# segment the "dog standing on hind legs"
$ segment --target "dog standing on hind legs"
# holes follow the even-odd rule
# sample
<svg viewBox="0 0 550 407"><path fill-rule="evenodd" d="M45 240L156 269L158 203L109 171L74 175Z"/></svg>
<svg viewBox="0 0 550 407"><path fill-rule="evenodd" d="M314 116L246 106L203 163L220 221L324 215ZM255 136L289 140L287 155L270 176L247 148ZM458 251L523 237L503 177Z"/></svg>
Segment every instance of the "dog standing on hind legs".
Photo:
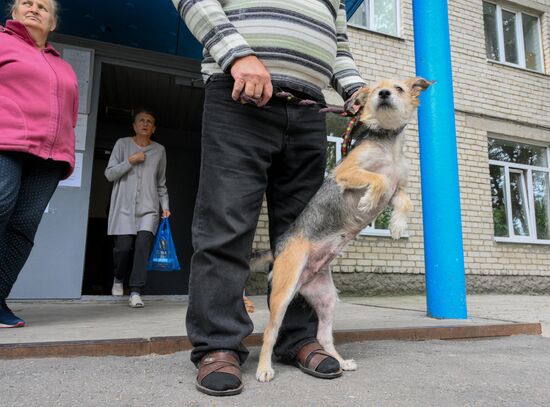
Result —
<svg viewBox="0 0 550 407"><path fill-rule="evenodd" d="M376 218L385 207L390 205L393 209L390 221L391 236L397 240L405 231L412 204L404 189L407 181L407 166L403 151L405 137L404 128L413 117L419 104L418 95L433 83L418 77L406 80L383 80L372 87L360 90L352 103L359 107L359 117L361 123L353 150L335 168L289 230L285 233L277 244L271 279L270 317L265 330L256 377L261 382L270 381L274 376L271 359L274 345L287 308L296 293L300 293L311 305L319 317L317 339L326 352L338 360L343 370L356 370L356 364L352 359L344 360L335 349L333 342L333 319L337 293L332 280L329 264L358 233Z"/></svg>

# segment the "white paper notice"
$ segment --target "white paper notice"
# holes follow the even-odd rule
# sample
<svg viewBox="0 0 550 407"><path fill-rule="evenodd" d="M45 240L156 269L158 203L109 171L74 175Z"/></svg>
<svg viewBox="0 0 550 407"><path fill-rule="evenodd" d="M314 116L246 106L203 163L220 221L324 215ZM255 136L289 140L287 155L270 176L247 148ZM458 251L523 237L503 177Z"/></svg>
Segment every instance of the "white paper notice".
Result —
<svg viewBox="0 0 550 407"><path fill-rule="evenodd" d="M65 48L63 52L63 59L67 61L72 67L76 74L78 80L79 94L79 113L83 113L88 114L89 95L91 75L92 51L83 49Z"/></svg>
<svg viewBox="0 0 550 407"><path fill-rule="evenodd" d="M75 149L83 151L85 150L88 119L88 115L82 114L78 114L78 118L75 130Z"/></svg>
<svg viewBox="0 0 550 407"><path fill-rule="evenodd" d="M69 187L80 188L81 186L82 175L83 153L77 152L75 155L75 168L73 173L68 179L64 180L59 183L59 187Z"/></svg>

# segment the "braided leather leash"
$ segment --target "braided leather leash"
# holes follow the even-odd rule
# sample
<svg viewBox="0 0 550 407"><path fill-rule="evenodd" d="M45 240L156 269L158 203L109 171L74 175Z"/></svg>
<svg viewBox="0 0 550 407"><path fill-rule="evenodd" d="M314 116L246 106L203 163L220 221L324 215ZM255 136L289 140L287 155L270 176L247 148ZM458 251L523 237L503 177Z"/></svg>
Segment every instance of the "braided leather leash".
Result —
<svg viewBox="0 0 550 407"><path fill-rule="evenodd" d="M302 99L286 91L280 90L275 93L275 97L285 99L288 103L292 103L300 106L311 107L319 107L319 113L334 113L344 117L351 117L344 132L341 136L343 140L341 147L341 153L342 157L345 157L351 149L352 141L352 133L356 126L361 124L358 117L359 111L355 111L351 108L353 105L347 102L343 107L330 106L324 103L309 99ZM256 105L259 103L259 100L248 96L243 92L240 97L242 103L248 103Z"/></svg>

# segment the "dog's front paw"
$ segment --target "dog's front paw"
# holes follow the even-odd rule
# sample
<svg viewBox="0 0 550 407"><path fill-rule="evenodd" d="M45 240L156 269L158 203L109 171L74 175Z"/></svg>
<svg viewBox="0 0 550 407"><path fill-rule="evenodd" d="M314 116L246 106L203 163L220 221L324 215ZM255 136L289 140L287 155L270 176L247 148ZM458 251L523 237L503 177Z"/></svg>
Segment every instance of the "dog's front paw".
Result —
<svg viewBox="0 0 550 407"><path fill-rule="evenodd" d="M358 205L358 209L363 212L367 212L372 210L376 206L377 202L374 202L373 195L370 189L369 190L369 191L363 195L359 201Z"/></svg>
<svg viewBox="0 0 550 407"><path fill-rule="evenodd" d="M357 369L357 365L355 361L352 359L347 359L340 363L342 370L347 371L353 371Z"/></svg>
<svg viewBox="0 0 550 407"><path fill-rule="evenodd" d="M262 369L258 368L256 374L256 379L260 382L267 382L271 381L274 377L275 373L273 369L269 367L270 368Z"/></svg>
<svg viewBox="0 0 550 407"><path fill-rule="evenodd" d="M382 177L380 177L377 182L373 182L369 184L366 192L359 201L358 205L358 209L361 211L367 212L377 208L384 194L386 183L385 179Z"/></svg>
<svg viewBox="0 0 550 407"><path fill-rule="evenodd" d="M402 237L405 233L407 229L407 224L406 220L402 219L392 219L390 223L390 227L389 228L391 236L393 239L397 240Z"/></svg>

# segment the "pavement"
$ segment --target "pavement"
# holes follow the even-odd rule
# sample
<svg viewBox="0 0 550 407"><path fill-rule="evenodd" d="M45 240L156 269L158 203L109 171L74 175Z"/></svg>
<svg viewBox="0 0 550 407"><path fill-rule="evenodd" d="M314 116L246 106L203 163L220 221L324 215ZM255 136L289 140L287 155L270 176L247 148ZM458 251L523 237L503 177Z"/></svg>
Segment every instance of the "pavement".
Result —
<svg viewBox="0 0 550 407"><path fill-rule="evenodd" d="M172 346L172 351L190 349L182 344L186 337L185 316L187 304L187 296L143 297L146 305L143 309L133 309L127 306L127 298L101 297L86 297L77 301L22 301L9 303L13 311L27 321L27 327L20 329L0 329L0 358L17 357L3 354L12 348L25 346L29 348L38 344L73 343L105 343L134 340L141 344L152 339L163 339L178 338L178 345ZM532 333L533 324L541 323L543 336L550 337L550 297L541 296L476 295L468 297L469 317L465 320L450 319L440 320L427 317L424 296L376 297L345 297L337 304L335 320L335 332L355 333L355 336L340 336L341 342L370 339L456 339L480 336L500 336L491 334L496 326L513 329L510 334ZM251 297L257 310L251 315L255 327L254 332L258 339L265 326L268 316L265 296ZM521 323L528 323L531 331L521 330ZM65 355L99 355L100 353L76 353ZM135 355L149 353L143 349L128 355ZM56 356L55 352L51 351L43 356ZM480 330L489 330L489 334L483 334ZM40 352L26 356L41 356ZM171 353L167 350L159 353Z"/></svg>
<svg viewBox="0 0 550 407"><path fill-rule="evenodd" d="M249 360L243 366L244 393L228 398L212 398L197 392L194 387L195 368L190 362L184 320L187 297L144 297L146 308L130 310L125 300L108 297L90 297L77 301L29 301L11 302L10 306L29 323L24 329L0 329L0 360L0 387L0 405L8 407L80 406L377 406L549 406L550 399L550 296L476 295L468 297L469 318L465 320L438 320L427 317L424 296L349 298L342 298L336 309L335 332L337 346L343 357L357 360L358 369L334 380L321 380L305 375L296 368L275 362L276 378L270 383L258 383L254 377L259 351L259 341L251 342ZM257 309L252 316L258 340L268 315L264 297L252 297ZM151 341L158 338L164 346L140 348L130 358L127 351L140 341ZM81 343L95 346L92 351ZM75 353L65 352L74 345ZM23 349L32 353L16 353Z"/></svg>
<svg viewBox="0 0 550 407"><path fill-rule="evenodd" d="M241 395L223 398L213 398L198 392L194 387L195 367L190 363L188 351L162 356L49 358L0 361L0 405L7 407L128 407L246 406L323 407L372 406L383 407L526 406L548 406L550 399L550 339L539 336L514 336L505 338L459 341L380 341L351 343L338 346L344 357L354 357L359 368L335 380L321 380L306 375L294 367L274 363L276 375L271 383L258 383L253 374L258 360L259 347L253 347L248 361L243 366L244 391Z"/></svg>

